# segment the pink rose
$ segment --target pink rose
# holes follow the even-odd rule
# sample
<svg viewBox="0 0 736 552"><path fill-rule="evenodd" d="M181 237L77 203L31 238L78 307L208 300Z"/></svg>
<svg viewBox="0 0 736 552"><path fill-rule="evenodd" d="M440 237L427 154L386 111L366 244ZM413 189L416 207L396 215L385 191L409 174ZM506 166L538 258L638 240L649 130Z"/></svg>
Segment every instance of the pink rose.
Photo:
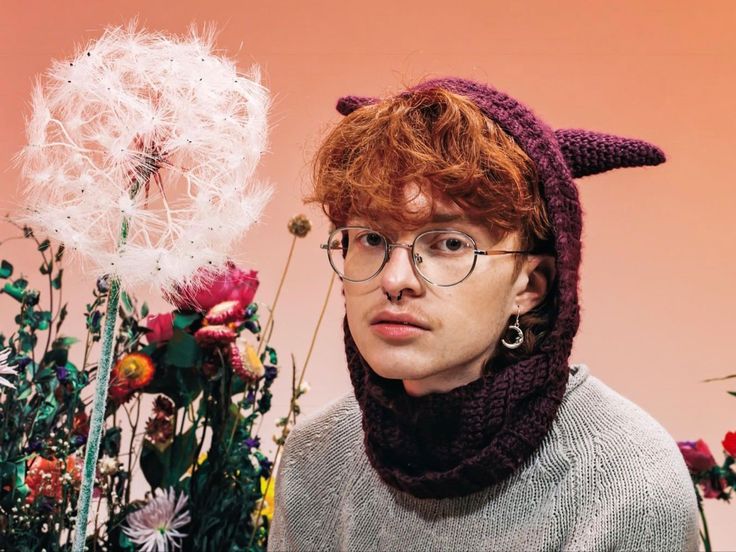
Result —
<svg viewBox="0 0 736 552"><path fill-rule="evenodd" d="M708 470L717 465L714 458L706 443L701 438L696 442L689 441L677 442L689 471L693 474L698 474Z"/></svg>
<svg viewBox="0 0 736 552"><path fill-rule="evenodd" d="M147 316L142 326L150 330L145 336L148 343L153 344L171 339L173 335L173 315L171 312Z"/></svg>
<svg viewBox="0 0 736 552"><path fill-rule="evenodd" d="M194 310L202 312L207 311L219 303L236 300L245 308L252 302L259 284L256 271L250 270L246 272L237 267L232 261L227 261L227 271L217 276L208 286L200 289L192 290L185 288L180 290L183 298L176 300L169 296L165 298L181 310Z"/></svg>

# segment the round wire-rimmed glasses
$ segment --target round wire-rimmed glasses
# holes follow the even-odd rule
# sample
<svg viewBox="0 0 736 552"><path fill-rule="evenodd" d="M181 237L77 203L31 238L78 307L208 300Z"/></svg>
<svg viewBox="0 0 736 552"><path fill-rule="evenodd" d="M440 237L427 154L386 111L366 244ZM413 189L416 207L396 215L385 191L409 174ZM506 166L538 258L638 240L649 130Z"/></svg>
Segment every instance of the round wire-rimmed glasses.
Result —
<svg viewBox="0 0 736 552"><path fill-rule="evenodd" d="M442 287L449 287L460 283L469 277L476 265L478 255L491 256L514 254L528 254L532 251L490 250L480 250L471 236L462 231L451 229L434 229L423 232L416 236L411 244L397 243L390 242L383 234L368 227L356 226L348 226L335 229L329 236L328 242L319 246L326 251L331 266L340 277L351 282L363 282L371 279L380 273L388 261L392 250L398 247L408 249L417 274L430 284Z"/></svg>

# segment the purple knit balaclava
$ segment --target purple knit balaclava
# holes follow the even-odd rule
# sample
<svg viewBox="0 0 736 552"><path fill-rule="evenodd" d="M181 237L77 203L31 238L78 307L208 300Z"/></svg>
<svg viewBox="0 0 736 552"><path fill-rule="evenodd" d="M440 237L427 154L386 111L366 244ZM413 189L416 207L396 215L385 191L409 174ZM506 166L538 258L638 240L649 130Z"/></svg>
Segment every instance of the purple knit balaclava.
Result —
<svg viewBox="0 0 736 552"><path fill-rule="evenodd" d="M553 229L557 276L557 312L552 318L552 327L534 355L512 364L491 370L477 380L448 392L412 398L406 394L401 381L385 379L374 372L357 349L346 320L344 324L347 361L356 397L361 409L365 449L370 462L387 484L418 497L444 498L469 494L506 479L529 458L539 446L551 427L564 394L569 373L568 360L579 323L578 284L581 249L581 207L573 179L617 168L659 164L666 160L662 151L646 142L581 130L552 130L517 100L486 85L458 78L445 78L425 82L402 93L407 94L433 88L441 88L467 98L511 136L534 162ZM376 98L349 96L338 100L337 111L346 116L363 106L379 102Z"/></svg>

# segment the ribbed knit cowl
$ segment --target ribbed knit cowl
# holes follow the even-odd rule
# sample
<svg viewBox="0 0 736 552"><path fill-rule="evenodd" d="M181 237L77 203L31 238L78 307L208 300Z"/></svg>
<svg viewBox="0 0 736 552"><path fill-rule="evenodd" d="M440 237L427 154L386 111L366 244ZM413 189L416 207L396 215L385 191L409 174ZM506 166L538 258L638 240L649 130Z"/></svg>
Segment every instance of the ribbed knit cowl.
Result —
<svg viewBox="0 0 736 552"><path fill-rule="evenodd" d="M579 325L578 276L580 261L581 210L574 178L602 172L615 168L660 164L666 159L657 147L642 141L582 130L552 130L517 100L488 86L463 79L449 78L427 81L405 93L433 88L442 88L471 100L487 116L513 137L535 164L554 234L557 282L553 289L558 295L551 328L535 355L510 365L491 370L475 381L447 392L415 397L406 394L401 380L389 380L375 373L359 353L345 320L345 348L351 380L361 410L365 449L370 462L385 482L416 497L442 498L466 495L504 480L525 462L539 446L551 427L563 396L568 378L568 362L573 340ZM379 99L349 96L339 99L337 108L344 116Z"/></svg>

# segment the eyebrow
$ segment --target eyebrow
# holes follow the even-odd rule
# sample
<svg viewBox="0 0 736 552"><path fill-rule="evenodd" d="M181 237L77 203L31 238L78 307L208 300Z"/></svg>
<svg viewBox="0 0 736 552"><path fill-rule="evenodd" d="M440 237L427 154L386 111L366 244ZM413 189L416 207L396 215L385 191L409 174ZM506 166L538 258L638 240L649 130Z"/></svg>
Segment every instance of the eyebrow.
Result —
<svg viewBox="0 0 736 552"><path fill-rule="evenodd" d="M437 223L454 222L460 220L467 220L465 215L461 214L447 213L436 213L430 220L430 222L439 222Z"/></svg>

